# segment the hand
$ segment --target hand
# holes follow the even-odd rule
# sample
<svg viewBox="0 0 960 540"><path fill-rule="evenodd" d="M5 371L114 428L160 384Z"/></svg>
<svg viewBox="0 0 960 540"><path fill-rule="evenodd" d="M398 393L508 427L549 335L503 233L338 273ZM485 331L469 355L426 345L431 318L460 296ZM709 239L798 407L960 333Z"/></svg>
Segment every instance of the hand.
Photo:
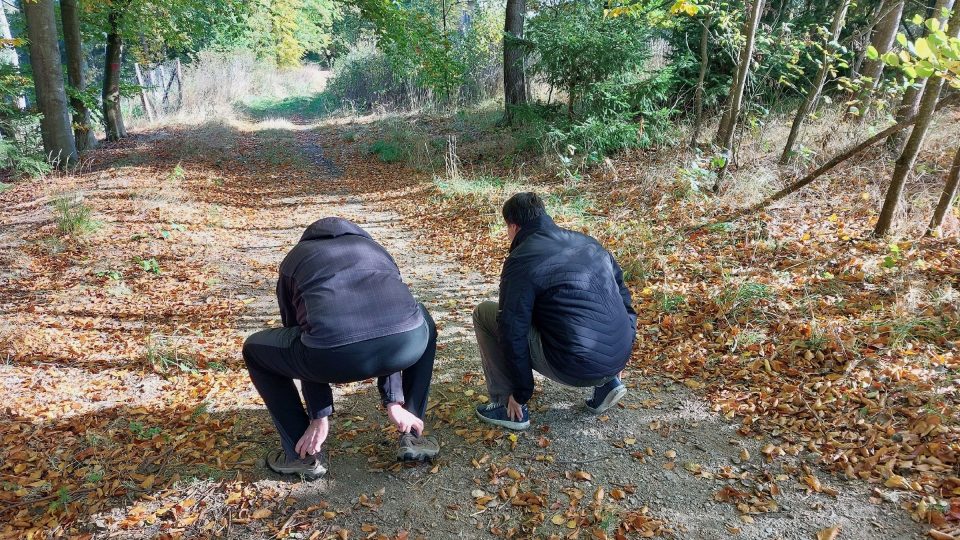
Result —
<svg viewBox="0 0 960 540"><path fill-rule="evenodd" d="M329 421L327 417L312 420L305 432L295 446L295 450L299 455L301 459L306 458L307 455L315 455L319 452L329 433Z"/></svg>
<svg viewBox="0 0 960 540"><path fill-rule="evenodd" d="M508 399L507 407L507 411L508 417L512 420L516 421L520 421L523 415L522 406L516 401L511 394Z"/></svg>
<svg viewBox="0 0 960 540"><path fill-rule="evenodd" d="M418 436L422 434L424 425L422 420L408 411L399 403L391 403L386 406L389 419L394 423L399 431L403 433L407 433L412 432Z"/></svg>

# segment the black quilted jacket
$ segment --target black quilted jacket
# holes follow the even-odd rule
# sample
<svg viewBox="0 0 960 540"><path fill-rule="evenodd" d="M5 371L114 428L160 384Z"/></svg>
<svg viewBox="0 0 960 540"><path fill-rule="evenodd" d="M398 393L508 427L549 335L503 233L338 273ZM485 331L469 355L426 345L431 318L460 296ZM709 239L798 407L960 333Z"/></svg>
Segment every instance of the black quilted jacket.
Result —
<svg viewBox="0 0 960 540"><path fill-rule="evenodd" d="M530 399L534 387L527 338L531 323L540 331L546 359L557 372L570 380L592 380L615 375L623 369L630 355L636 332L636 313L632 307L630 294L623 282L622 271L613 257L594 239L586 235L560 228L545 213L538 221L522 227L513 242L501 274L498 322L503 350L513 375L513 398L522 404Z"/></svg>

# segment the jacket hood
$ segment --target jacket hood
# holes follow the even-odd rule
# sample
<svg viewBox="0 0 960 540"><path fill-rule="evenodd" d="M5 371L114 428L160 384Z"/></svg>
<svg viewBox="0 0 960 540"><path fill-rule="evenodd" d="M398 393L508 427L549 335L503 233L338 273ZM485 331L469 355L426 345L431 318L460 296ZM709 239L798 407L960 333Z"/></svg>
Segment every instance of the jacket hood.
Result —
<svg viewBox="0 0 960 540"><path fill-rule="evenodd" d="M316 221L306 229L300 239L300 242L311 240L329 239L351 234L371 238L369 234L357 225L346 219L335 217L327 217Z"/></svg>
<svg viewBox="0 0 960 540"><path fill-rule="evenodd" d="M517 247L528 237L538 231L553 228L557 228L557 226L549 215L544 212L536 219L521 227L510 246L510 251L513 251Z"/></svg>

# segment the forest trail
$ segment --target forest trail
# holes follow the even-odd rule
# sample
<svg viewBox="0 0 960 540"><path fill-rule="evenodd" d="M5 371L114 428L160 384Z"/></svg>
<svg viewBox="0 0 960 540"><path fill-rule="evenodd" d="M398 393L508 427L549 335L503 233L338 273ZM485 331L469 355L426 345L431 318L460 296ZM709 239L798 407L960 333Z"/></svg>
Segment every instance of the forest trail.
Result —
<svg viewBox="0 0 960 540"><path fill-rule="evenodd" d="M868 484L828 475L802 454L795 458L763 451L770 440L740 437L737 424L726 420L686 386L665 378L624 377L631 392L618 409L596 418L579 409L584 392L541 381L531 407L532 429L514 435L479 424L472 410L485 393L469 315L477 301L496 297L496 280L458 265L432 231L390 209L399 199L430 205L430 198L400 166L380 163L345 141L338 124L299 125L274 121L257 124L225 123L153 131L99 151L85 173L2 196L1 202L34 200L2 217L2 311L11 324L0 332L0 345L19 354L0 368L0 384L7 402L2 423L0 534L16 538L34 529L127 538L221 536L241 538L373 538L616 537L811 539L838 525L841 539L920 538L926 530L897 508L894 492L876 495ZM279 323L273 290L277 264L310 222L327 215L347 217L364 227L395 256L405 279L438 321L440 347L427 423L442 443L442 453L432 465L402 465L393 461L395 432L378 409L375 387L368 383L337 387L337 415L332 422L330 474L318 482L283 480L262 468L262 455L277 443L271 424L244 372L239 346L250 331ZM52 216L44 201L66 192L81 192L102 225L86 244L51 245ZM77 345L50 340L54 329Z"/></svg>

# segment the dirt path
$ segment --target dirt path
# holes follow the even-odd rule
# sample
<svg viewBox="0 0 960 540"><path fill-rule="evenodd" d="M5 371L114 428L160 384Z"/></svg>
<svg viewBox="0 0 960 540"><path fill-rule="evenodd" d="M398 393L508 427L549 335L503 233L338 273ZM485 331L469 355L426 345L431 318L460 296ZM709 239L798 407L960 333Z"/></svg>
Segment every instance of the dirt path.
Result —
<svg viewBox="0 0 960 540"><path fill-rule="evenodd" d="M445 448L437 472L431 474L427 467L371 472L369 451L381 442L377 428L348 441L332 437L333 465L329 478L319 483L299 485L293 492L304 507L329 499L354 501L383 489L383 505L369 515L381 528L421 532L428 537L488 538L491 528L504 532L537 522L542 511L546 522L537 528L536 536L565 535L581 527L582 519L600 507L601 522L615 528L617 515L647 507L652 519L663 519L662 527L682 538L815 538L818 531L839 524L843 538L909 538L921 536L923 529L889 503L869 504L870 488L865 484L831 478L813 468L798 476L816 478L837 496L814 492L796 479L805 465L802 459L765 459L762 449L766 441L740 438L736 426L725 422L685 387L668 380L628 381L633 390L621 409L598 418L579 410L584 392L544 382L532 405L534 428L512 440L508 434L486 430L472 418L472 409L484 393L477 350L470 325L470 312L478 300L497 297L495 284L418 248L429 234L404 227L398 215L352 195L332 206L321 199L305 197L296 206L304 226L315 217L335 213L360 223L395 256L407 282L439 321L441 339L431 421ZM382 422L369 387L354 398L341 398L339 416ZM537 513L503 500L497 493L514 485L543 508ZM322 127L300 133L299 142L309 156L331 140ZM388 443L374 451L377 460L388 462L392 448ZM766 510L744 519L736 503ZM602 505L590 506L598 487L607 492ZM261 290L257 303L272 304L272 290ZM472 495L493 496L491 502L479 505ZM344 162L345 175L360 174ZM330 174L329 166L315 169L317 175ZM366 512L350 517L360 526ZM552 523L553 516L564 516L559 526ZM717 501L717 493L723 493L727 501ZM597 527L584 526L584 534ZM330 147L322 155L336 153Z"/></svg>
<svg viewBox="0 0 960 540"><path fill-rule="evenodd" d="M485 428L472 414L485 392L469 315L476 302L496 296L496 284L436 253L429 231L410 226L390 209L390 198L404 196L386 188L401 168L370 163L349 148L331 126L260 126L231 137L199 138L217 146L231 174L215 167L201 179L191 176L208 165L193 164L182 145L159 154L156 159L182 161L188 173L183 195L165 202L176 209L176 220L189 224L176 238L184 257L218 276L196 298L245 306L235 314L227 309L216 332L224 335L223 365L194 374L159 377L126 365L99 371L78 367L36 370L33 364L2 366L3 387L10 396L31 393L41 401L74 403L81 414L41 429L24 411L2 434L8 443L26 435L34 452L42 452L56 444L33 433L39 429L68 434L72 459L82 463L91 447L107 469L119 454L101 440L127 441L127 448L149 448L146 458L108 492L114 497L93 512L83 498L96 493L97 485L70 493L73 526L99 537L192 537L215 534L231 537L376 538L614 537L618 530L629 537L663 535L681 538L812 539L826 527L841 526L840 539L921 538L925 529L891 503L872 495L867 483L842 481L805 464L805 451L796 456L764 455L766 441L739 437L737 424L727 422L685 386L666 379L644 380L626 376L631 392L619 409L597 418L579 409L585 392L542 381L531 406L532 429L515 434ZM236 344L249 332L278 323L273 288L277 264L310 222L327 215L347 217L364 227L395 256L405 279L438 321L440 345L428 423L442 444L442 455L431 465L403 466L393 461L395 432L379 409L372 384L347 385L336 389L337 409L329 442L331 472L317 482L288 481L266 471L257 459L277 443L268 417L245 378ZM30 513L20 507L0 508L22 522L57 530L40 510L55 494ZM16 464L25 454L8 454L0 468L5 482L26 485ZM111 376L123 383L95 399L89 390ZM165 432L142 437L132 421L162 426ZM131 189L122 178L97 179L98 188ZM75 477L90 473L70 464L57 470ZM143 220L162 225L175 217L149 214ZM127 415L118 420L103 416L124 404ZM23 279L34 279L25 262Z"/></svg>

